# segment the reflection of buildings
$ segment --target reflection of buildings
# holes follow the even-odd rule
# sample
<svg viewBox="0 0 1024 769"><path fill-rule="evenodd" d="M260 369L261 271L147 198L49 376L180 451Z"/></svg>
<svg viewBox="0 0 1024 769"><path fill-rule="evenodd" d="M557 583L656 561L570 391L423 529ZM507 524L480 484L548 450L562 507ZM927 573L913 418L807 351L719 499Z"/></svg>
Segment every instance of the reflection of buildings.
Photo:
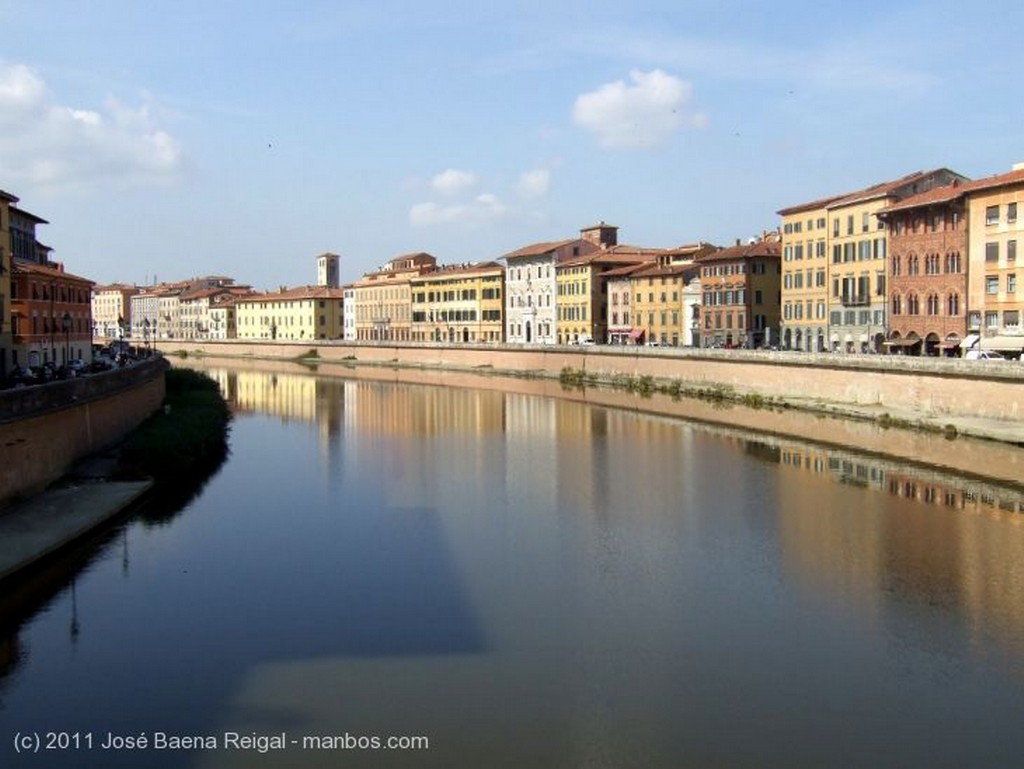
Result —
<svg viewBox="0 0 1024 769"><path fill-rule="evenodd" d="M1024 493L968 480L924 468L918 469L832 450L782 443L780 453L779 532L783 561L807 585L858 604L878 621L885 621L888 601L908 601L974 619L960 623L966 632L991 634L1008 646L1019 646L1024 634L1024 582L993 571L992 565L1024 561Z"/></svg>

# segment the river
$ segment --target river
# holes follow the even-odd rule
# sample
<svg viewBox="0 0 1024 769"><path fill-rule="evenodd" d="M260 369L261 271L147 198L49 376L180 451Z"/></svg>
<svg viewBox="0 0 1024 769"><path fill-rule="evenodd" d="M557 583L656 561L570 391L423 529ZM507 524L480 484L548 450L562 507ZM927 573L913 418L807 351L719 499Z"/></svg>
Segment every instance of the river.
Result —
<svg viewBox="0 0 1024 769"><path fill-rule="evenodd" d="M4 596L0 618L0 765L7 767L787 767L1019 767L1024 743L1024 494L1021 487L848 449L522 392L512 385L478 389L385 381L368 374L319 375L301 367L209 366L235 409L228 460L197 494L181 505L153 505L60 565ZM1022 450L1001 446L1011 467Z"/></svg>

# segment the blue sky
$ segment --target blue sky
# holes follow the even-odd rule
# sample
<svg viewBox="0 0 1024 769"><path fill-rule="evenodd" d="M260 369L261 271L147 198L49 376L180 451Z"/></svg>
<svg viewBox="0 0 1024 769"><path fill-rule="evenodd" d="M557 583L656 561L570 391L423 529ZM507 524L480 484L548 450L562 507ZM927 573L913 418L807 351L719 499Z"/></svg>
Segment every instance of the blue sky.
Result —
<svg viewBox="0 0 1024 769"><path fill-rule="evenodd" d="M445 263L491 259L531 242L567 238L601 219L620 227L620 241L657 248L704 240L724 245L777 225L776 209L941 165L973 177L1003 172L1024 158L1024 100L1020 100L1019 36L1024 16L1019 4L992 2L974 7L957 2L603 2L302 2L73 2L0 0L0 188L19 196L24 208L50 221L39 234L71 272L99 281L141 283L223 273L261 289L314 282L316 255L329 250L342 254L342 280L351 280L402 253L426 250Z"/></svg>

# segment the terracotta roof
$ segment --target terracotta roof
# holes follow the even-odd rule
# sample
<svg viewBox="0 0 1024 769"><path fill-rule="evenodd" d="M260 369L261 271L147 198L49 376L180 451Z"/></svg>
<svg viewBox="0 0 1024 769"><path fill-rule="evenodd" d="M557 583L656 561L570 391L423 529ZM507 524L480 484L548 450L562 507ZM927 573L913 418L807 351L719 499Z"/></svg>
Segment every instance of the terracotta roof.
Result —
<svg viewBox="0 0 1024 769"><path fill-rule="evenodd" d="M1001 174L971 181L963 184L963 186L967 192L971 193L993 189L998 187L1024 183L1024 168Z"/></svg>
<svg viewBox="0 0 1024 769"><path fill-rule="evenodd" d="M917 194L896 202L877 212L877 216L884 216L897 211L908 210L941 203L946 203L957 199L963 196L970 185L966 183L955 181L951 184L937 187L922 193Z"/></svg>
<svg viewBox="0 0 1024 769"><path fill-rule="evenodd" d="M567 259L559 264L558 268L582 266L589 264L602 264L635 265L651 259L639 256L639 252L633 253L629 252L623 253L612 252L612 248Z"/></svg>
<svg viewBox="0 0 1024 769"><path fill-rule="evenodd" d="M181 301L189 301L212 297L222 293L227 293L225 288L217 287L201 287L194 289L188 290L182 293L180 297Z"/></svg>
<svg viewBox="0 0 1024 769"><path fill-rule="evenodd" d="M847 205L890 195L900 187L933 174L947 169L934 169L930 171L917 171L896 179L872 185L853 192L824 198L807 203L779 210L777 214L781 216L785 216L815 209Z"/></svg>
<svg viewBox="0 0 1024 769"><path fill-rule="evenodd" d="M719 261L724 261L762 257L779 257L781 253L781 243L761 240L751 244L747 244L721 249L715 252L697 257L696 261L700 263Z"/></svg>
<svg viewBox="0 0 1024 769"><path fill-rule="evenodd" d="M567 239L560 241L535 243L505 254L502 258L507 259L521 257L540 256L554 251L561 247L580 241L580 239Z"/></svg>
<svg viewBox="0 0 1024 769"><path fill-rule="evenodd" d="M280 301L308 299L339 299L343 298L342 288L330 288L322 286L302 286L293 288L286 288L282 290L262 293L257 293L237 298L236 304L255 302Z"/></svg>
<svg viewBox="0 0 1024 769"><path fill-rule="evenodd" d="M501 264L493 261L465 264L458 263L441 266L432 271L413 277L410 281L421 282L437 279L443 279L455 275L469 275L477 273L487 273L504 270Z"/></svg>
<svg viewBox="0 0 1024 769"><path fill-rule="evenodd" d="M842 193L844 194L835 195L806 203L778 210L776 213L781 216L786 216L803 212L824 208L834 202L849 196L854 193Z"/></svg>
<svg viewBox="0 0 1024 769"><path fill-rule="evenodd" d="M25 262L14 260L12 264L12 273L18 273L36 275L43 278L64 279L85 282L91 286L95 285L94 282L84 277L69 273L60 268L57 268L30 262Z"/></svg>
<svg viewBox="0 0 1024 769"><path fill-rule="evenodd" d="M829 204L829 208L848 205L892 195L898 188L926 178L929 176L949 169L940 168L927 171L920 171L912 173L898 179L873 185Z"/></svg>
<svg viewBox="0 0 1024 769"><path fill-rule="evenodd" d="M609 278L628 277L641 270L645 269L653 264L652 262L644 262L627 265L602 272L602 277Z"/></svg>
<svg viewBox="0 0 1024 769"><path fill-rule="evenodd" d="M693 263L685 263L669 264L665 265L661 264L646 264L642 265L634 272L630 273L630 277L642 278L668 276L684 275L688 273L697 274L698 267Z"/></svg>

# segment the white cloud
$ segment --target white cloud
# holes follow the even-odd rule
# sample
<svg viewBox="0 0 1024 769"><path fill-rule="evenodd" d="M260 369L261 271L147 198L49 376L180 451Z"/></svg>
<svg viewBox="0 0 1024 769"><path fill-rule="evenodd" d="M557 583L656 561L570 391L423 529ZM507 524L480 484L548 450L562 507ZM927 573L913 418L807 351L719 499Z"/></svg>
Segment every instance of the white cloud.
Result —
<svg viewBox="0 0 1024 769"><path fill-rule="evenodd" d="M482 193L472 200L464 203L441 205L434 202L419 203L412 206L409 213L410 223L414 226L426 226L442 224L482 224L502 218L509 213L509 209L496 195L489 193Z"/></svg>
<svg viewBox="0 0 1024 769"><path fill-rule="evenodd" d="M692 87L690 83L656 69L650 72L630 71L631 86L621 80L603 85L593 92L582 94L576 99L573 110L573 119L578 125L596 135L601 146L610 149L629 149L653 147L667 142L673 134L686 125L701 127L707 120L702 114L688 114L687 109L692 96Z"/></svg>
<svg viewBox="0 0 1024 769"><path fill-rule="evenodd" d="M535 215L523 207L529 203L538 201L546 195L550 186L550 171L543 169L531 169L520 174L512 187L507 183L501 187L502 194L488 191L473 195L469 191L479 183L478 176L474 172L452 169L448 169L433 176L429 185L439 199L415 203L410 207L408 216L410 224L417 227L444 225L482 226L494 222ZM506 204L505 193L517 195L520 199L519 204Z"/></svg>
<svg viewBox="0 0 1024 769"><path fill-rule="evenodd" d="M454 169L447 169L433 177L431 185L435 190L445 195L456 195L472 188L476 183L476 178L474 174L470 172Z"/></svg>
<svg viewBox="0 0 1024 769"><path fill-rule="evenodd" d="M517 190L521 197L534 199L542 197L546 195L550 186L550 172L545 169L535 169L521 173L517 185Z"/></svg>
<svg viewBox="0 0 1024 769"><path fill-rule="evenodd" d="M171 178L181 170L184 156L179 142L157 126L148 103L134 109L110 97L100 110L67 107L57 103L40 77L25 65L0 65L0 177L7 178L12 185L19 183L54 187L90 184L102 181L137 182Z"/></svg>

